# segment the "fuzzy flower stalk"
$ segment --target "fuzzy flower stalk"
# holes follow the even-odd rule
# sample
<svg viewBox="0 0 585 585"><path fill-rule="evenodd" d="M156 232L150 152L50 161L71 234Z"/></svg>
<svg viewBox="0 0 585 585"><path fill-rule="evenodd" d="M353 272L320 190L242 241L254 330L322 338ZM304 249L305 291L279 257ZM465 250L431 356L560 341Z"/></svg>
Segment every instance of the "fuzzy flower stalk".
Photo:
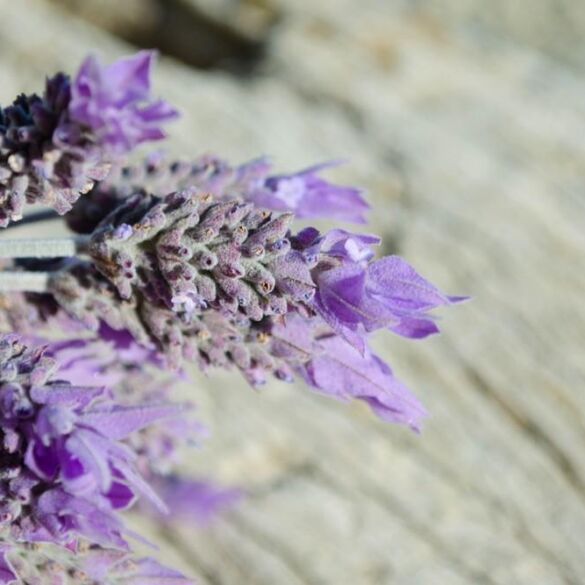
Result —
<svg viewBox="0 0 585 585"><path fill-rule="evenodd" d="M363 230L295 228L295 219L365 223L369 207L359 189L330 183L322 174L335 163L320 164L290 174L276 174L266 158L235 166L213 155L171 161L156 153L130 165L125 156L141 143L163 138L162 124L178 115L171 106L150 96L152 53L143 52L105 67L90 56L72 80L60 73L48 81L44 96L21 97L0 112L0 226L20 220L26 203L40 203L66 215L63 222L74 235L47 241L0 239L0 328L10 332L0 342L0 437L3 449L0 462L0 584L20 578L33 584L51 561L62 584L88 577L90 583L188 583L181 575L148 559L134 560L121 513L139 499L156 517L201 522L240 499L240 492L179 474L181 448L194 444L201 428L173 401L173 387L189 362L208 372L214 368L238 370L253 388L273 380L304 382L311 390L348 402L358 399L384 420L420 430L426 409L370 346L370 335L380 329L407 339L421 339L440 332L433 310L466 300L443 293L399 256L376 257L380 238ZM58 330L80 338L27 347L25 337ZM170 372L170 381L152 372Z"/></svg>
<svg viewBox="0 0 585 585"><path fill-rule="evenodd" d="M36 203L53 208L61 215L66 213L81 195L88 192L96 182L104 179L112 165L119 164L122 157L141 143L164 138L162 124L177 117L177 111L162 100L154 100L150 94L150 73L155 55L149 51L143 51L135 56L121 60L109 66L102 66L96 58L88 57L74 79L60 72L47 80L42 94L21 95L10 105L0 109L0 227L5 227L11 222L21 220L26 204Z"/></svg>

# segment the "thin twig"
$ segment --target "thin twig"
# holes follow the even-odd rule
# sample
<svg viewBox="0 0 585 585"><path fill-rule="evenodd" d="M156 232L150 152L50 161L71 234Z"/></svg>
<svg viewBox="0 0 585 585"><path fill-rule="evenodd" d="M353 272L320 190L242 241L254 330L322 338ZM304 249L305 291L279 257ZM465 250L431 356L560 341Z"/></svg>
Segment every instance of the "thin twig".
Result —
<svg viewBox="0 0 585 585"><path fill-rule="evenodd" d="M0 292L47 292L49 281L51 276L51 272L32 272L0 271Z"/></svg>
<svg viewBox="0 0 585 585"><path fill-rule="evenodd" d="M4 240L0 239L0 258L49 258L72 257L83 253L87 250L87 246L89 239L87 236L74 236L76 237L45 239L24 239Z"/></svg>

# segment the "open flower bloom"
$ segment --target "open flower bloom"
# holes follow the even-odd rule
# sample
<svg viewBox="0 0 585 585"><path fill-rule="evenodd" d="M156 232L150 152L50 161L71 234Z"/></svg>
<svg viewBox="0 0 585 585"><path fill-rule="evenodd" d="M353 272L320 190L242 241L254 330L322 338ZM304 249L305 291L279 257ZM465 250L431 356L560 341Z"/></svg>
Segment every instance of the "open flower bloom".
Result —
<svg viewBox="0 0 585 585"><path fill-rule="evenodd" d="M318 175L319 172L337 163L324 163L290 175L272 176L257 185L256 189L251 191L250 199L260 206L279 211L293 211L298 218L322 218L359 223L365 223L365 213L369 210L369 206L358 189L351 187L338 186L330 183Z"/></svg>
<svg viewBox="0 0 585 585"><path fill-rule="evenodd" d="M137 406L122 406L115 403L106 387L74 385L65 380L67 367L60 373L58 359L47 357L47 347L26 348L15 334L0 338L0 421L2 429L2 458L0 474L0 491L3 495L0 521L8 533L8 542L51 542L64 544L81 537L98 544L125 547L124 528L116 512L129 507L139 495L146 497L164 511L165 505L136 470L136 455L123 441L132 434L156 422L179 414L181 407L169 404L156 404Z"/></svg>
<svg viewBox="0 0 585 585"><path fill-rule="evenodd" d="M8 107L0 109L0 227L6 227L10 222L21 219L26 203L36 203L52 207L60 214L65 214L77 199L106 177L112 164L119 161L119 157L143 142L162 139L165 135L161 126L178 116L176 110L162 100L153 100L150 94L150 77L154 56L154 52L144 51L135 56L119 60L105 68L93 57L87 58L72 84L67 75L60 73L47 80L43 96L22 94Z"/></svg>
<svg viewBox="0 0 585 585"><path fill-rule="evenodd" d="M418 400L394 375L391 369L364 344L363 351L359 351L336 333L319 317L308 319L300 315L292 315L283 322L275 324L272 329L271 354L287 361L296 374L300 375L310 387L325 395L347 402L358 400L367 404L381 418L389 422L404 424L418 431L427 412Z"/></svg>
<svg viewBox="0 0 585 585"><path fill-rule="evenodd" d="M466 297L447 296L423 277L403 259L397 256L389 256L373 261L374 254L370 246L378 244L379 240L375 236L350 234L341 230L334 230L322 238L317 238L307 246L305 253L313 254L317 251L326 259L312 271L318 288L315 297L315 308L329 325L360 350L364 349L364 333L386 328L402 336L414 339L423 338L439 332L435 319L429 312L433 309L463 301Z"/></svg>
<svg viewBox="0 0 585 585"><path fill-rule="evenodd" d="M103 66L96 57L90 56L85 60L72 84L69 111L71 119L91 129L99 143L114 153L122 154L131 150L144 141L160 140L166 136L161 125L178 117L178 112L163 100L153 100L151 96L151 73L156 53L152 51L142 51L133 56L121 59L108 66Z"/></svg>

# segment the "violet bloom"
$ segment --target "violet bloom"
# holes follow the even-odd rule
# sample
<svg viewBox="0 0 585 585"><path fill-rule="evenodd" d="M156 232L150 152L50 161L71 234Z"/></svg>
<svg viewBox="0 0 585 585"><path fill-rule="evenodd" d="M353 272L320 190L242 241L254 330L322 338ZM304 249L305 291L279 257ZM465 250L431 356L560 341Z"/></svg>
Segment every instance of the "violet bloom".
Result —
<svg viewBox="0 0 585 585"><path fill-rule="evenodd" d="M340 186L330 183L318 175L320 171L337 163L327 163L318 165L293 174L269 177L252 192L249 198L258 205L278 211L293 211L297 218L322 218L359 223L365 223L365 213L370 209L357 188Z"/></svg>
<svg viewBox="0 0 585 585"><path fill-rule="evenodd" d="M319 254L320 262L312 272L316 283L315 308L332 328L342 335L356 347L363 352L365 334L378 329L387 328L402 336L414 339L423 338L439 332L434 317L428 312L436 307L457 303L467 298L446 295L419 274L404 260L397 256L388 256L374 261L371 246L379 243L379 239L374 236L354 235L342 230L334 230L322 238L317 238L304 249L303 253L312 255Z"/></svg>
<svg viewBox="0 0 585 585"><path fill-rule="evenodd" d="M307 378L313 387L326 394L332 395L342 400L357 399L366 402L379 417L389 422L404 424L418 431L422 420L426 415L426 411L418 400L394 375L389 366L367 349L364 356L338 336L331 335L323 337L319 342L315 357L306 366Z"/></svg>
<svg viewBox="0 0 585 585"><path fill-rule="evenodd" d="M275 324L272 329L272 354L287 360L292 366L297 374L301 375L310 386L323 394L345 401L358 400L367 403L380 418L387 421L406 425L418 431L426 412L419 401L394 375L391 369L364 344L362 353L355 349L344 339L335 334L327 324L318 317L308 319L300 315L288 316L286 322Z"/></svg>
<svg viewBox="0 0 585 585"><path fill-rule="evenodd" d="M122 441L135 432L157 421L178 415L180 408L174 405L158 404L130 407L115 405L107 388L72 385L63 379L67 374L66 367L61 376L58 361L47 356L44 347L27 349L14 334L0 338L0 415L2 430L2 468L0 472L0 488L3 498L0 508L0 521L9 534L8 541L45 541L65 544L73 539L84 537L95 543L125 547L124 528L116 512L131 506L138 496L144 496L163 509L164 505L136 470L135 462L136 456Z"/></svg>
<svg viewBox="0 0 585 585"><path fill-rule="evenodd" d="M133 56L121 59L108 66L104 66L93 56L88 57L82 65L72 84L69 111L72 120L90 128L99 143L105 148L115 154L124 154L143 142L163 139L165 135L161 125L179 116L178 112L163 100L153 100L151 96L151 73L155 58L155 51L142 51Z"/></svg>
<svg viewBox="0 0 585 585"><path fill-rule="evenodd" d="M69 211L77 199L106 177L113 163L119 164L121 156L142 142L164 138L161 126L178 115L166 102L150 98L150 72L153 60L152 52L141 52L137 56L119 60L108 67L102 67L93 57L86 60L72 85L68 75L59 73L47 80L43 95L21 95L8 107L0 108L0 227L5 227L12 221L21 220L26 203L36 203L54 208L61 215Z"/></svg>
<svg viewBox="0 0 585 585"><path fill-rule="evenodd" d="M417 428L424 411L395 378L389 368L367 350L367 333L383 327L409 337L423 337L437 330L428 310L461 299L444 296L402 260L392 256L375 261L372 247L380 243L379 237L333 230L323 236L314 228L307 228L294 235L290 230L293 214L271 212L248 201L224 194L218 199L193 187L160 198L140 192L122 201L93 229L88 250L94 264L80 261L55 275L49 287L55 299L70 315L85 322L98 331L105 321L110 328L127 330L140 343L153 345L165 355L170 366L178 369L184 359L197 362L202 368L236 366L253 386L263 385L270 375L289 382L299 373L315 388L341 398L356 398L366 401L380 417ZM281 322L291 323L298 316L312 334L304 355L289 355L270 340L279 335ZM336 364L335 355L345 355L344 363ZM353 367L340 377L332 374L346 370L349 363Z"/></svg>
<svg viewBox="0 0 585 585"><path fill-rule="evenodd" d="M146 192L161 197L173 192L195 189L203 193L212 193L216 201L228 201L237 199L243 202L252 202L256 207L278 212L293 212L297 218L321 218L360 223L365 223L365 214L369 207L358 189L332 184L318 175L332 163L315 166L300 172L284 175L274 175L271 164L266 158L258 158L236 167L215 156L206 155L192 161L178 160L168 160L156 153L138 164L113 169L111 175L78 203L67 219L69 226L78 233L89 233L118 205L124 202L126 198L139 192ZM120 237L127 237L128 230L121 226Z"/></svg>

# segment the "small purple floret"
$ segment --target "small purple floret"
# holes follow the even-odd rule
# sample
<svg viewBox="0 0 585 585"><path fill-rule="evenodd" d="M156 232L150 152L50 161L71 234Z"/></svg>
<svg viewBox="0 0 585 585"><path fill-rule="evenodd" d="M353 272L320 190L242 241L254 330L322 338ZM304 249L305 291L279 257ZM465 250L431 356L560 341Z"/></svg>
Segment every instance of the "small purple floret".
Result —
<svg viewBox="0 0 585 585"><path fill-rule="evenodd" d="M380 242L373 236L353 236L340 230L335 230L307 249L310 253L316 246L326 259L312 271L318 288L315 298L315 308L330 326L363 352L363 343L359 340L364 334L384 327L402 336L414 339L423 338L439 332L434 317L428 313L435 308L463 301L466 297L447 296L419 274L404 260L396 255L373 260L373 251L368 247Z"/></svg>

